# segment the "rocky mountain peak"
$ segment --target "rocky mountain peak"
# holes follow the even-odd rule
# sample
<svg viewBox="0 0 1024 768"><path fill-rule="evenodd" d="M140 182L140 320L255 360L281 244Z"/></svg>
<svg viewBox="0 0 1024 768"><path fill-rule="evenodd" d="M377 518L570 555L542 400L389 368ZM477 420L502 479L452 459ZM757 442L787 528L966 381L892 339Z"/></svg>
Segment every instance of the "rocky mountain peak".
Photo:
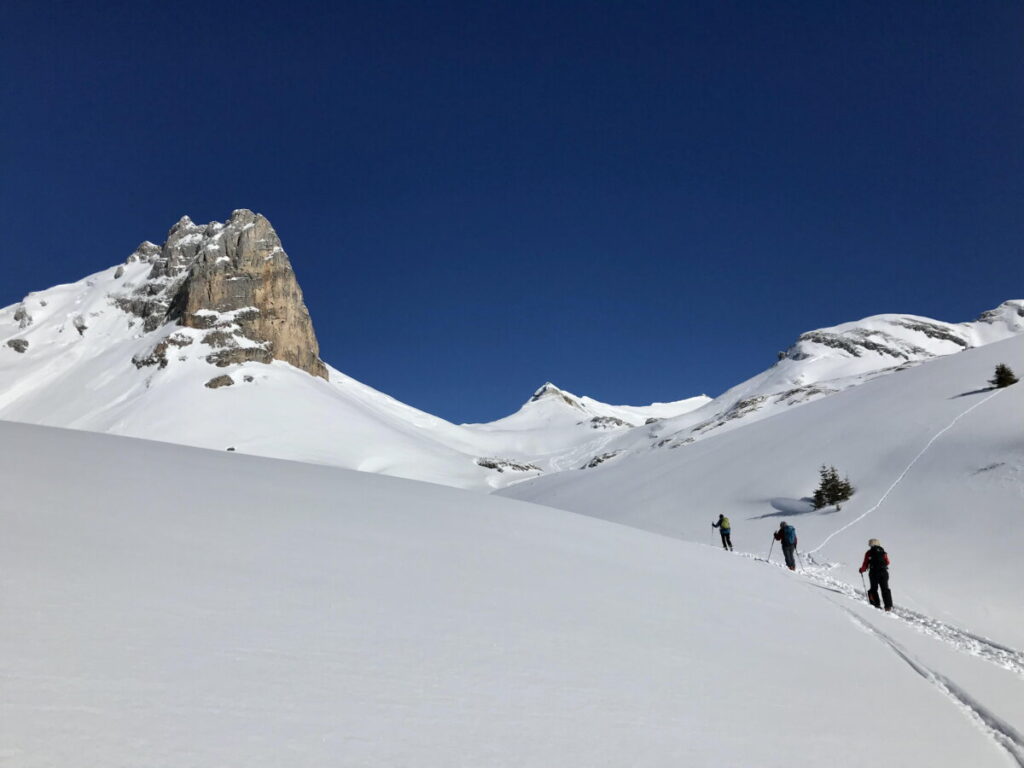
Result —
<svg viewBox="0 0 1024 768"><path fill-rule="evenodd" d="M582 409L582 405L576 398L562 390L550 382L547 382L534 393L529 402L531 403L546 399L557 399L574 408Z"/></svg>
<svg viewBox="0 0 1024 768"><path fill-rule="evenodd" d="M168 323L210 331L201 340L213 349L206 361L219 367L241 362L282 360L313 375L327 378L326 367L321 360L313 327L291 264L273 227L265 217L246 209L237 209L226 223L196 224L185 215L170 230L162 247L144 241L128 259L129 263L141 261L152 265L146 280L127 295L115 298L116 305L142 318L145 331L153 331Z"/></svg>
<svg viewBox="0 0 1024 768"><path fill-rule="evenodd" d="M167 240L172 239L175 235L184 230L196 229L196 225L190 217L184 214L171 228L168 232Z"/></svg>

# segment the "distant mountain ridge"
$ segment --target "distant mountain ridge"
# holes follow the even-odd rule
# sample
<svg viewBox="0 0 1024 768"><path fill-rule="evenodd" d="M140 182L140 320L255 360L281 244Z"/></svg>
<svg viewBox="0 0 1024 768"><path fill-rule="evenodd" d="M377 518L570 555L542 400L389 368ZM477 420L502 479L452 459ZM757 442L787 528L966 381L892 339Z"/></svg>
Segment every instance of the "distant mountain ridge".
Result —
<svg viewBox="0 0 1024 768"><path fill-rule="evenodd" d="M1011 300L981 314L975 321L953 324L913 315L884 314L805 333L768 369L685 414L669 417L649 426L646 432L638 429L609 441L605 447L608 458L653 448L677 448L779 414L795 406L821 399L874 379L962 351L1009 339L1024 333L1024 300Z"/></svg>
<svg viewBox="0 0 1024 768"><path fill-rule="evenodd" d="M2 419L76 428L332 465L478 489L498 488L547 473L594 468L629 451L674 447L832 393L893 370L1020 333L1024 327L1024 301L1007 302L970 323L956 325L908 315L885 315L803 334L774 367L712 400L704 396L642 406L609 405L544 383L516 413L490 423L456 425L399 402L342 374L320 360L318 341L289 258L268 219L241 208L226 221L201 225L184 216L171 228L163 245L145 241L122 263L74 283L28 294L21 302L0 310L0 415Z"/></svg>

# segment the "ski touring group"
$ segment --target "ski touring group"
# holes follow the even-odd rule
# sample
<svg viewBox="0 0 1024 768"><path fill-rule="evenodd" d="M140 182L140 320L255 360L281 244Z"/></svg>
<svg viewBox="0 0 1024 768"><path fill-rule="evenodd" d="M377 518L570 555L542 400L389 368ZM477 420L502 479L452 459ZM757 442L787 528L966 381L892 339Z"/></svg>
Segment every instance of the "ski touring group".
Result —
<svg viewBox="0 0 1024 768"><path fill-rule="evenodd" d="M864 573L868 574L870 586L864 585L869 602L875 607L890 612L893 606L892 597L889 585L889 557L877 538L871 538L859 572L863 579ZM783 521L773 535L768 557L770 561L772 549L776 541L780 542L786 566L792 571L796 570L796 560L798 539L795 527ZM721 513L718 519L711 527L719 530L723 548L727 551L733 551L730 519Z"/></svg>

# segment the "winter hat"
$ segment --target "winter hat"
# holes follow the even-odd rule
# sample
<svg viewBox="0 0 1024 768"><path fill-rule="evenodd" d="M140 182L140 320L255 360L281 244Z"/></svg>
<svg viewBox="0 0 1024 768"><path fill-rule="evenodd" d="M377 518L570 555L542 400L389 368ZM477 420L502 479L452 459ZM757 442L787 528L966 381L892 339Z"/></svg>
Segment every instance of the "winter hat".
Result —
<svg viewBox="0 0 1024 768"><path fill-rule="evenodd" d="M880 541L875 538L873 538L868 541L869 547L880 546Z"/></svg>

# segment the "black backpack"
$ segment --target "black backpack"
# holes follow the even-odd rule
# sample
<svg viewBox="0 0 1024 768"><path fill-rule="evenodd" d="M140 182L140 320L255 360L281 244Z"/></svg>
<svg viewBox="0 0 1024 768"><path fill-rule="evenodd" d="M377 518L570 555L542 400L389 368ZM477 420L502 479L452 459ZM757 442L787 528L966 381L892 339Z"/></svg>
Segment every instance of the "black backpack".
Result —
<svg viewBox="0 0 1024 768"><path fill-rule="evenodd" d="M887 570L886 552L880 545L872 546L869 552L869 570Z"/></svg>

